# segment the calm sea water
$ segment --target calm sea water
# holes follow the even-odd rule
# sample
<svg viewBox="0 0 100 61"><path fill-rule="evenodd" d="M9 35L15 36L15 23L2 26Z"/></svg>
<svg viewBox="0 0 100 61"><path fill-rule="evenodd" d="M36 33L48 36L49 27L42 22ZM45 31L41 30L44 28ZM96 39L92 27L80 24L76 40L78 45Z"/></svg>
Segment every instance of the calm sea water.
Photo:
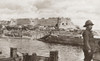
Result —
<svg viewBox="0 0 100 61"><path fill-rule="evenodd" d="M42 56L49 57L50 50L51 51L58 51L59 59L59 61L83 61L84 56L83 53L82 49L79 47L72 46L66 45L54 44L50 44L42 42L37 40L27 39L14 39L10 38L12 39L0 39L0 45L1 51L3 49L5 54L7 55L7 53L9 56L9 47L14 47L18 48L18 51L24 53L29 53L31 55L33 53L37 53L37 55ZM8 50L8 54L7 51L7 49Z"/></svg>

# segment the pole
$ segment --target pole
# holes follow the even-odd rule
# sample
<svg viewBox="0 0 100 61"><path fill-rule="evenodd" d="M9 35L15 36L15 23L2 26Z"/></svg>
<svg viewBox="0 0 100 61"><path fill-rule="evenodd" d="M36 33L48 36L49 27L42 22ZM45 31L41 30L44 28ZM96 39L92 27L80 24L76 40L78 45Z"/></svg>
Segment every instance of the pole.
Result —
<svg viewBox="0 0 100 61"><path fill-rule="evenodd" d="M58 51L50 51L50 61L58 61Z"/></svg>

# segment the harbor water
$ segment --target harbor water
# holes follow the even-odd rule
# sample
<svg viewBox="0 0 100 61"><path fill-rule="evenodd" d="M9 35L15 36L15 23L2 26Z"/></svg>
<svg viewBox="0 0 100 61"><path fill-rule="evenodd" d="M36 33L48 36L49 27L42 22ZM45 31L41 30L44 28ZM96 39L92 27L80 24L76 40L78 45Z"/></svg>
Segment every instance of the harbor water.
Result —
<svg viewBox="0 0 100 61"><path fill-rule="evenodd" d="M58 51L58 53L59 59L57 60L62 61L83 61L84 55L83 56L83 52L81 48L82 47L77 46L65 45L55 44L51 44L45 43L40 41L27 38L23 39L25 38L21 39L23 38L8 38L10 39L6 38L1 38L0 41L0 51L4 51L2 52L5 53L0 56L6 56L4 55L8 56L7 55L9 56L10 49L9 48L11 47L18 48L18 51L22 53L29 53L31 56L32 53L36 53L38 56L42 56L49 57L50 51Z"/></svg>

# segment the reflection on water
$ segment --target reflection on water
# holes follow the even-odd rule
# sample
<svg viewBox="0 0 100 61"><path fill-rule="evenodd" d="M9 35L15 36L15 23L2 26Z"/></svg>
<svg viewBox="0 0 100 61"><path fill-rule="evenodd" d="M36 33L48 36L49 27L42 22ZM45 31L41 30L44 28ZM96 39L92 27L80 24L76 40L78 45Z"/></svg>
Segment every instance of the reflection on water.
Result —
<svg viewBox="0 0 100 61"><path fill-rule="evenodd" d="M26 52L30 54L34 53L38 53L36 54L40 56L45 56L49 57L49 52L51 51L55 51L56 49L59 53L59 61L83 61L83 53L81 48L79 47L64 45L63 45L55 44L57 45L53 44L48 44L40 41L27 39L9 39L9 43L13 45L13 47L17 47L19 49L17 50L23 53L27 53Z"/></svg>

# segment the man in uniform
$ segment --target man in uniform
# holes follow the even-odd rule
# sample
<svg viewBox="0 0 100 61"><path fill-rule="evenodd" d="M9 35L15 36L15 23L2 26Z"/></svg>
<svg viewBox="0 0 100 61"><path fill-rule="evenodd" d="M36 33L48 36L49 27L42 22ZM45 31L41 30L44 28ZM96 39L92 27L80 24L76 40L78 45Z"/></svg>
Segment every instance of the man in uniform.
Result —
<svg viewBox="0 0 100 61"><path fill-rule="evenodd" d="M85 30L82 35L83 37L83 43L84 43L83 47L84 57L84 61L91 61L93 57L93 53L95 46L94 48L94 43L95 43L93 39L93 34L91 30L92 30L92 26L95 25L90 21L92 20L87 20L84 26L85 28L86 26L86 30Z"/></svg>

